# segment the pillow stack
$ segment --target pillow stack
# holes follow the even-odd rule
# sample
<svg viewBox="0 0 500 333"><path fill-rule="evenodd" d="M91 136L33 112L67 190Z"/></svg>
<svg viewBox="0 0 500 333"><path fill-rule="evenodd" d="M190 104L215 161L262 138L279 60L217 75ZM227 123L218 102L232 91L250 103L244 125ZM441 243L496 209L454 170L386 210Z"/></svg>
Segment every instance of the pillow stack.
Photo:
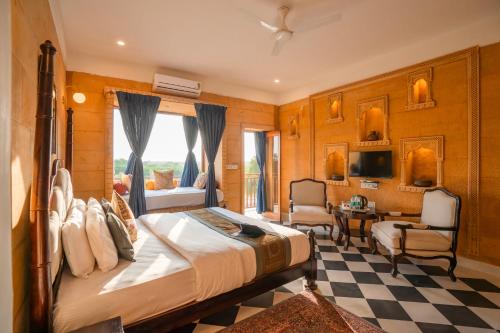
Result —
<svg viewBox="0 0 500 333"><path fill-rule="evenodd" d="M89 198L87 205L80 199L74 199L61 229L63 248L72 274L77 277L86 278L92 273L96 262L99 269L106 273L116 267L119 257L129 260L134 262L134 249L132 244L137 238L137 228L134 217L127 203L118 193L114 192L113 199L111 203L104 199L99 203L95 198ZM53 211L54 217L59 219L58 210ZM117 207L120 211L115 211L113 207Z"/></svg>

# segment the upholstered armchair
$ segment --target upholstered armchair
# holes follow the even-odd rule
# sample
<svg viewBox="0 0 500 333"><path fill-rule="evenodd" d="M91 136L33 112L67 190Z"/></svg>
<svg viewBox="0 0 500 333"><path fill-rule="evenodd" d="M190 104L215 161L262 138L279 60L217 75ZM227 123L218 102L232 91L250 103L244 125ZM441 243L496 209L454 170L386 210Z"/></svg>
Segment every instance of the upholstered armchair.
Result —
<svg viewBox="0 0 500 333"><path fill-rule="evenodd" d="M377 253L377 242L387 248L391 256L393 268L392 274L395 278L398 273L397 262L400 257L406 256L424 259L431 259L444 258L449 260L450 264L448 274L452 281L456 281L454 270L457 264L456 253L460 220L461 201L460 197L447 191L444 187L424 191L422 214L401 214L405 216L420 217L420 223L413 223L402 221L386 221L373 224L371 229L372 235L372 252Z"/></svg>
<svg viewBox="0 0 500 333"><path fill-rule="evenodd" d="M332 205L327 202L326 189L326 183L312 179L303 179L299 180L293 181L290 184L290 196L289 219L292 227L296 227L297 225L310 226L317 226L330 227L330 237L333 241L333 217L331 214Z"/></svg>

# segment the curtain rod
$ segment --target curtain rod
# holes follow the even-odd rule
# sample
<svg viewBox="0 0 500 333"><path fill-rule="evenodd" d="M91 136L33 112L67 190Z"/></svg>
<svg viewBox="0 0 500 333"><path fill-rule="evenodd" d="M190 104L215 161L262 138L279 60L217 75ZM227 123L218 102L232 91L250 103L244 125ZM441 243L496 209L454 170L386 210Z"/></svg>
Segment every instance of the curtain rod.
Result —
<svg viewBox="0 0 500 333"><path fill-rule="evenodd" d="M171 95L159 94L147 91L136 90L119 88L111 87L104 87L104 94L107 95L109 94L116 95L116 92L120 91L130 93L146 95L151 96L155 96L160 97L162 101L172 102L177 103L193 105L197 103L209 104L222 106L227 107L227 105L203 100Z"/></svg>

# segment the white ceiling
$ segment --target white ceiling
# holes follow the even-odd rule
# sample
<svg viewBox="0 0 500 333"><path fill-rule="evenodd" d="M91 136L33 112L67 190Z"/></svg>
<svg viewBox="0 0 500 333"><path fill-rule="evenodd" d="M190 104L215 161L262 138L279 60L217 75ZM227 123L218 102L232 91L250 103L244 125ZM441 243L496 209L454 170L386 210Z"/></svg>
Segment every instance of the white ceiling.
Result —
<svg viewBox="0 0 500 333"><path fill-rule="evenodd" d="M466 47L500 40L500 1L495 0L284 0L54 0L53 10L60 39L64 36L66 62L68 69L151 82L153 73L158 70L201 80L206 91L276 103L288 102L316 91L372 75ZM289 28L305 20L324 17L338 10L342 15L342 20L302 34L296 34L276 58L270 55L273 42L270 33L261 27L247 11L272 22L277 21L277 8L282 4L287 4L292 8L289 17ZM114 43L119 39L126 41L126 47L119 47ZM272 83L278 77L282 83Z"/></svg>

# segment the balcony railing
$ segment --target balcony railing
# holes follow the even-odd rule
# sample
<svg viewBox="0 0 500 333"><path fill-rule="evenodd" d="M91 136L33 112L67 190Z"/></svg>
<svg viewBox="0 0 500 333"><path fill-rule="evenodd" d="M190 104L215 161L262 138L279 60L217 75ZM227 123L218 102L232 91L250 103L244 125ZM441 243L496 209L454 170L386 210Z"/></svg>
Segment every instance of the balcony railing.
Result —
<svg viewBox="0 0 500 333"><path fill-rule="evenodd" d="M245 204L245 208L252 208L256 207L257 192L257 188L259 176L259 173L245 173L244 181L245 191L245 195L244 200Z"/></svg>

